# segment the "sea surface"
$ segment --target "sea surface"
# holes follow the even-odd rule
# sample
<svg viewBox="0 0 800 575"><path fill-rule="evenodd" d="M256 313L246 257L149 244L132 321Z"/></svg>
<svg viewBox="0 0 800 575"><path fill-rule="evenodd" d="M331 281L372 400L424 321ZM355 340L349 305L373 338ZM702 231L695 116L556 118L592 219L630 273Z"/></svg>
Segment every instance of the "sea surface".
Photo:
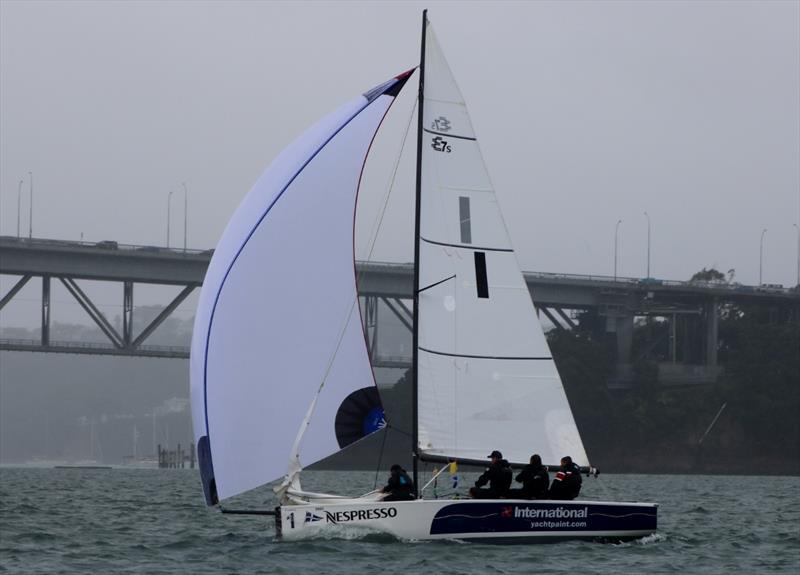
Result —
<svg viewBox="0 0 800 575"><path fill-rule="evenodd" d="M300 542L276 541L272 517L223 515L205 506L196 470L75 469L1 468L0 473L0 572L17 574L104 573L162 573L391 574L598 573L684 573L800 573L800 477L608 475L585 479L582 497L600 500L656 501L659 505L659 533L641 540L620 544L581 542L516 545L492 545L448 541L426 542L399 541L384 535L350 536L349 540L323 539ZM356 495L373 489L377 474L365 472L304 471L303 488ZM226 503L229 508L271 508L275 503L270 490L264 489ZM474 477L468 474L461 481L469 484ZM387 473L379 473L376 479L381 484Z"/></svg>

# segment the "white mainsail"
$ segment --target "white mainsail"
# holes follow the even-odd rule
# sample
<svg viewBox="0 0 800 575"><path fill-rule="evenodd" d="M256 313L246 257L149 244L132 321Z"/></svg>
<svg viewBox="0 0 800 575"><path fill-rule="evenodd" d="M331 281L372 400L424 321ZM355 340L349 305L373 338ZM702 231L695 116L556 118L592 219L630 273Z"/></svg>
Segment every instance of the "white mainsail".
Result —
<svg viewBox="0 0 800 575"><path fill-rule="evenodd" d="M190 367L193 421L207 502L211 504L282 477L290 461L306 467L378 428L382 413L366 348L357 299L353 239L355 203L363 165L375 133L399 89L407 81L408 72L361 96L313 126L275 159L237 209L220 240L206 274L195 321ZM290 452L300 429L306 424L297 453ZM313 417L304 421L313 402Z"/></svg>
<svg viewBox="0 0 800 575"><path fill-rule="evenodd" d="M426 24L422 147L421 156L417 404L418 414L418 449L421 456L481 460L497 448L513 463L526 463L532 453L539 453L546 464L557 464L562 455L570 455L579 465L589 463L563 388L512 246L461 94L429 23Z"/></svg>

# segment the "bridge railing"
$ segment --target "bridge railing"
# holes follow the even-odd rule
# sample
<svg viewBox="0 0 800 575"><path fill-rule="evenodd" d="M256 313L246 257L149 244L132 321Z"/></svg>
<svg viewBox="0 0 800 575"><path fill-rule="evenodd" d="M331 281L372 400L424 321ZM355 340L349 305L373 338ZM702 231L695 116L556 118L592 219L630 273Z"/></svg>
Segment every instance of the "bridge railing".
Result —
<svg viewBox="0 0 800 575"><path fill-rule="evenodd" d="M798 292L798 287L786 287L775 284L763 284L759 286L746 285L734 282L733 283L712 281L696 280L684 281L649 278L616 277L603 275L572 274L548 272L527 272L523 273L527 277L556 280L561 279L583 282L589 281L606 283L614 285L644 287L672 287L725 290L730 292L747 293L767 293L790 294Z"/></svg>
<svg viewBox="0 0 800 575"><path fill-rule="evenodd" d="M214 249L198 249L147 245L125 244L110 240L106 240L97 242L64 240L40 238L30 238L10 236L0 236L0 242L18 246L29 247L73 248L78 247L106 250L128 252L161 254L176 255L211 255Z"/></svg>
<svg viewBox="0 0 800 575"><path fill-rule="evenodd" d="M669 287L698 290L718 290L722 292L734 294L765 294L800 295L800 286L790 287L774 284L764 284L756 286L714 281L684 281L650 278L642 278L589 274L579 274L544 272L529 272L524 272L525 278L535 278L581 282L600 282L612 286L646 288ZM0 236L0 246L5 245L9 247L47 247L58 249L88 248L96 253L100 251L129 253L175 257L210 258L214 249L195 249L146 245L124 244L109 240L94 242L8 236ZM369 261L356 261L359 273L365 273L368 269L391 271L411 271L412 264L406 263Z"/></svg>
<svg viewBox="0 0 800 575"><path fill-rule="evenodd" d="M7 338L0 338L0 349L35 349L41 352L43 347L62 349L90 351L114 351L125 352L126 348L120 348L109 342L65 341L50 341L47 346L42 346L41 340L35 339ZM190 348L183 346L149 345L141 345L127 351L157 354L162 354L166 356L188 356Z"/></svg>

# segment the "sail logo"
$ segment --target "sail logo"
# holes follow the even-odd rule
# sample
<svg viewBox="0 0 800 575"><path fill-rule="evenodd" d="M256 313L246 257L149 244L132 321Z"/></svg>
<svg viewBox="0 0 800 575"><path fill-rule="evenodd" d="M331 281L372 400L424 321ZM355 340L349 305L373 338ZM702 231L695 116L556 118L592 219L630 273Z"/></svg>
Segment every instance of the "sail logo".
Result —
<svg viewBox="0 0 800 575"><path fill-rule="evenodd" d="M437 136L432 139L431 147L436 151L450 153L452 149L447 140L444 140L441 136Z"/></svg>
<svg viewBox="0 0 800 575"><path fill-rule="evenodd" d="M533 508L527 507L521 508L517 506L514 510L514 518L536 519L538 518L557 519L568 519L572 518L579 519L584 519L588 517L588 507L578 508L565 508L560 506L553 508Z"/></svg>
<svg viewBox="0 0 800 575"><path fill-rule="evenodd" d="M337 524L355 521L359 521L390 518L396 517L397 513L397 509L393 507L378 508L353 510L334 512L326 511L326 517L327 523Z"/></svg>
<svg viewBox="0 0 800 575"><path fill-rule="evenodd" d="M444 132L448 132L451 128L451 123L445 116L440 116L432 121L432 129L436 131Z"/></svg>
<svg viewBox="0 0 800 575"><path fill-rule="evenodd" d="M321 521L325 518L323 517L315 514L315 513L307 511L305 515L304 523L311 523Z"/></svg>

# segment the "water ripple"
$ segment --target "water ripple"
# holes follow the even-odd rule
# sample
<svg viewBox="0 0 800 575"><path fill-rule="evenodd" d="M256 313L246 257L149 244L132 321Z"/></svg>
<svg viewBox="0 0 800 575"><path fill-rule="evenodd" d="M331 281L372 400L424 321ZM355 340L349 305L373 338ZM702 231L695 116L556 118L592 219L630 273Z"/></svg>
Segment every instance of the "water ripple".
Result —
<svg viewBox="0 0 800 575"><path fill-rule="evenodd" d="M458 541L398 541L390 536L354 530L346 533L347 540L326 538L297 542L277 542L272 520L225 516L204 506L196 473L188 470L65 470L0 468L0 573L28 574L37 573L137 573L170 574L263 573L278 574L313 573L440 572L468 574L538 572L572 575L578 562L599 575L624 572L717 574L721 572L796 573L800 560L800 510L796 504L800 477L759 478L759 495L752 495L752 477L609 475L585 483L586 498L655 501L659 502L659 533L617 546L587 542L504 546ZM375 473L311 472L304 475L304 488L355 493L372 489ZM245 495L231 507L271 508L275 503L269 488Z"/></svg>

